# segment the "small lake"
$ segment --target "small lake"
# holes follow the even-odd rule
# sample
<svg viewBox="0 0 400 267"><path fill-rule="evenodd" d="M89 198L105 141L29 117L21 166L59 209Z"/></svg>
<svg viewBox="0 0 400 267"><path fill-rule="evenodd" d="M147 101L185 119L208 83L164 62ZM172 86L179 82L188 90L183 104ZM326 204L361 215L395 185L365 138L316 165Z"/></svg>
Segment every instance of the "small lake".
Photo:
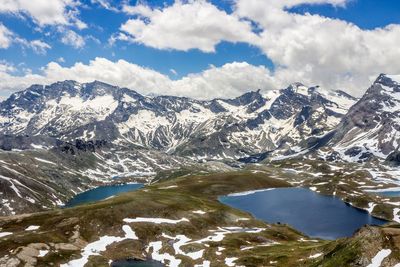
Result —
<svg viewBox="0 0 400 267"><path fill-rule="evenodd" d="M352 207L336 197L322 195L305 188L278 188L270 190L262 191L249 194L237 194L220 197L219 200L223 203L235 208L249 212L255 217L270 223L286 223L300 231L311 237L326 239L330 240L350 236L358 229L366 224L373 225L381 225L387 223L387 221L372 217L368 212Z"/></svg>
<svg viewBox="0 0 400 267"><path fill-rule="evenodd" d="M161 267L165 266L161 263L153 260L140 261L142 260L118 260L120 261L115 261L111 263L111 267Z"/></svg>
<svg viewBox="0 0 400 267"><path fill-rule="evenodd" d="M387 191L373 192L372 190L372 192L382 196L393 197L400 197L400 191Z"/></svg>
<svg viewBox="0 0 400 267"><path fill-rule="evenodd" d="M136 190L142 188L144 184L130 184L112 185L102 186L86 191L82 193L78 194L67 202L64 207L69 208L67 207L72 207L83 204L96 201L103 200L112 196L122 193Z"/></svg>

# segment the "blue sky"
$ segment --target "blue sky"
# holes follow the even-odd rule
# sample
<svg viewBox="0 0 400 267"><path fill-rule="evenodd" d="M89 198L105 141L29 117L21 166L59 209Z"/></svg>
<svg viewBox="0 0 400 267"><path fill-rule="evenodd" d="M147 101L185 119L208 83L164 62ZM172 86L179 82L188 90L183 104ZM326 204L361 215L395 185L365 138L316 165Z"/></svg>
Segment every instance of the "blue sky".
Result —
<svg viewBox="0 0 400 267"><path fill-rule="evenodd" d="M113 33L118 32L119 27L128 19L134 16L105 9L98 5L87 2L88 7L81 9L80 19L89 24L88 28L78 32L82 35L90 35L101 42L89 39L84 47L77 49L59 42L61 35L49 26L43 29L44 33L49 32L50 36L37 31L36 26L29 18L23 20L10 14L0 14L0 21L15 33L29 40L41 38L53 47L44 54L36 54L17 46L13 46L6 50L0 50L0 58L16 64L22 64L36 72L50 61L57 61L61 56L66 62L62 65L69 66L77 62L88 62L96 57L102 57L113 60L122 58L134 63L151 68L170 76L173 80L188 74L206 69L210 65L221 66L226 63L236 61L245 61L257 65L264 65L269 68L273 68L272 62L257 48L245 43L238 43L222 42L218 45L216 53L205 53L196 49L188 51L168 50L161 50L134 43L117 42L112 46L108 45L108 40ZM231 12L228 1L213 1L217 6ZM174 1L158 1L147 1L152 6L162 7ZM175 70L177 74L171 73L171 69ZM115 1L116 6L119 1Z"/></svg>
<svg viewBox="0 0 400 267"><path fill-rule="evenodd" d="M350 66L344 59L339 62L331 55L330 44L336 40L324 42L324 27L328 33L331 27L341 33L337 28L350 29L355 37L350 36L337 41L341 44L334 48L339 56L343 51L352 57L352 42L359 44L361 48L368 47L367 51L374 51L378 41L368 42L369 32L373 32L372 39L382 39L378 29L385 29L389 24L400 25L400 2L387 0L326 0L316 1L310 0L298 1L298 5L292 5L286 0L248 1L240 0L186 1L180 2L157 0L149 1L73 0L53 0L63 2L61 13L57 9L51 19L44 18L48 12L31 12L28 7L15 6L0 3L0 23L10 33L5 37L10 39L2 45L0 32L0 59L3 65L12 67L2 75L7 79L7 87L0 89L0 95L5 96L17 88L13 88L14 83L19 86L29 83L26 75L31 73L43 76L43 71L50 62L55 62L66 71L79 62L87 66L98 57L114 63L120 59L166 76L171 80L178 81L190 75L200 75L211 68L221 68L227 64L246 62L251 67L262 67L262 71L269 76L254 84L250 82L248 88L240 88L246 81L222 81L221 84L235 87L231 92L240 93L259 85L266 80L265 90L295 81L290 78L302 79L307 83L323 84L331 89L342 89L347 86L350 93L357 94L370 82L370 77L381 72L400 72L400 66L387 67L389 61L373 69L357 69L357 64L365 66L365 58L371 58L371 67L376 59L374 53L364 52L354 55L354 66ZM189 29L182 32L176 25L156 25L157 16L165 15L163 19L174 20L173 12L200 12L201 9L221 17L208 20L191 21L177 15L178 24ZM387 59L393 58L396 52L384 52L393 49L391 42L397 41L397 30L389 29L383 38L388 38L388 49L380 47L376 54L387 53ZM190 95L200 95L190 93L187 84L177 91L172 90L169 83L163 93ZM273 18L285 20L301 20L305 27L287 23L275 25ZM313 30L307 21L311 17L320 24L312 37ZM150 18L144 11L137 11L136 7L144 7L153 12ZM138 29L128 24L129 19L141 22ZM143 88L134 88L140 91L154 91L150 84ZM324 17L332 19L333 23L325 26ZM35 39L46 45L41 48L34 44ZM327 51L327 62L321 62L321 56ZM190 42L198 37L203 46ZM305 33L301 40L290 36L301 35L304 29ZM255 11L264 9L266 13L261 16ZM195 2L201 3L195 8L189 9ZM133 8L135 12L127 12L126 6ZM321 46L321 50L311 52L316 46ZM271 40L283 40L273 45ZM143 32L145 27L145 34L139 38L138 34ZM19 77L24 83L14 82ZM236 74L223 73L231 77ZM121 30L124 24L128 30ZM243 26L242 31L234 29ZM176 30L176 40L171 41L174 36ZM225 95L224 91L215 96ZM224 20L233 22L223 24ZM207 85L209 91L214 89ZM327 78L333 74L335 78ZM67 33L71 33L68 40ZM249 73L255 69L248 69ZM240 71L244 70L241 64Z"/></svg>

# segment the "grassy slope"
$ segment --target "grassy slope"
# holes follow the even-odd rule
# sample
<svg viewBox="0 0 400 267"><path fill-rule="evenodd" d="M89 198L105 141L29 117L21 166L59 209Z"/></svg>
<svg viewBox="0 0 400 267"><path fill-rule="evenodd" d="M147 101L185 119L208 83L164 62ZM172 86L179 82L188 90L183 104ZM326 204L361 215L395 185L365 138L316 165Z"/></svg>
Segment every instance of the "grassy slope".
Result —
<svg viewBox="0 0 400 267"><path fill-rule="evenodd" d="M105 252L98 256L91 257L88 266L107 266L109 260L146 257L145 249L150 241L163 240L163 252L173 253L172 245L161 237L162 233L173 236L183 234L195 240L209 236L211 230L226 226L238 226L246 228L260 227L266 229L259 233L237 233L228 235L220 242L210 242L208 247L201 244L189 245L182 248L186 251L195 251L205 248L204 257L214 263L212 266L223 266L225 257L238 257L237 264L248 266L309 266L315 264L325 266L348 266L362 255L361 245L356 241L350 240L307 242L300 242L299 238L307 238L286 225L272 225L253 219L249 214L226 206L218 202L217 196L234 192L273 187L286 187L290 185L284 181L271 178L265 173L237 172L203 176L181 177L154 184L141 190L121 195L105 201L68 209L0 219L0 232L14 232L9 236L0 238L0 265L2 259L18 258L18 254L30 244L45 243L50 247L50 252L43 258L32 257L39 266L46 266L50 263L62 263L80 256L80 250L86 243L96 241L103 235L123 236L122 228L124 218L147 217L154 217L175 219L188 218L190 222L169 225L163 224L140 223L130 224L140 240L127 240L110 245ZM203 260L194 261L188 257L178 256L186 266L200 264ZM34 232L23 231L30 225L39 225L40 229ZM326 258L309 259L309 256L319 253L328 254ZM268 246L258 246L273 241L280 245ZM202 210L207 213L203 215L194 214L193 210ZM253 250L240 250L245 246L256 246ZM216 254L218 247L225 247L220 256ZM344 257L329 257L333 251ZM248 218L249 220L236 220L239 218ZM66 244L73 244L68 250Z"/></svg>

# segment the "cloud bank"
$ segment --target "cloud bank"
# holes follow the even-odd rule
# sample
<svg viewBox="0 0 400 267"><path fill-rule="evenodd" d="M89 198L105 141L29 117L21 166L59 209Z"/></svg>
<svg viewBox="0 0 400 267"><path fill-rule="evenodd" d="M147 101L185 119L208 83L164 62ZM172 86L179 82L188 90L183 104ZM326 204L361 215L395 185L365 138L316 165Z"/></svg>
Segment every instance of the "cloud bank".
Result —
<svg viewBox="0 0 400 267"><path fill-rule="evenodd" d="M121 59L114 62L104 58L96 58L87 64L77 63L70 67L62 67L58 62L51 62L44 67L41 74L34 74L28 73L22 76L18 76L14 75L15 69L8 65L0 63L0 78L2 81L1 85L3 96L7 95L12 92L22 90L33 84L48 84L62 80L75 80L81 82L89 82L98 80L115 85L132 89L144 94L155 93L153 94L185 96L200 99L208 99L218 97L224 98L237 96L241 94L245 91L260 89L267 90L272 89L276 82L271 75L269 70L262 66L254 66L244 62L235 62L226 64L220 67L216 67L212 66L208 69L200 73L191 74L178 80L171 80L168 76L151 69L145 68Z"/></svg>
<svg viewBox="0 0 400 267"><path fill-rule="evenodd" d="M91 0L91 2L118 15L122 12L129 17L109 39L110 45L120 42L136 43L161 50L172 50L185 51L196 49L206 53L218 53L215 48L220 42L246 43L256 47L274 63L273 72L262 66L255 66L242 62L232 62L219 67L211 67L199 73L191 74L178 80L171 80L168 76L123 60L113 61L103 58L96 58L87 64L77 62L72 67L62 67L61 61L48 63L39 74L28 73L22 76L18 76L8 68L0 68L0 74L2 95L17 90L23 89L32 83L42 83L46 84L62 79L74 79L80 81L102 80L116 85L128 87L143 93L172 94L197 98L232 97L253 89L275 89L284 87L293 82L299 81L309 85L319 85L327 89L340 89L359 97L379 73L400 74L400 52L397 47L400 42L400 25L395 24L373 29L363 29L353 24L342 20L324 17L319 15L293 13L289 9L302 4L314 5L327 4L340 8L346 8L346 4L353 0L231 0L232 11L222 10L212 3L204 0L177 0L172 4L159 7L150 6L141 1L134 5L128 5L129 1L123 1L115 7L110 0ZM51 24L62 30L61 42L79 49L87 46L86 37L75 32L71 27L81 29L88 26L78 18L82 2L77 0L3 0L0 4L0 13L13 14L17 16L29 16L40 28ZM40 40L26 40L16 35L4 25L0 23L0 49L6 49L14 43L44 55L51 46Z"/></svg>
<svg viewBox="0 0 400 267"><path fill-rule="evenodd" d="M302 4L328 4L339 7L344 7L350 0L234 0L233 13L229 14L208 2L200 0L195 1L176 1L173 5L162 8L152 8L141 3L135 6L126 6L122 9L129 14L136 15L136 19L130 19L121 26L119 35L113 37L120 40L139 43L159 49L172 49L186 51L190 49L198 49L204 52L214 52L216 45L222 41L237 42L246 42L259 48L275 64L275 71L273 75L276 81L284 81L288 83L299 81L310 84L317 84L332 89L342 89L359 96L366 88L372 79L381 72L390 73L400 73L400 62L391 60L400 57L400 51L397 47L400 41L400 25L389 25L385 27L371 30L364 30L353 24L337 19L328 18L317 15L292 13L286 9Z"/></svg>

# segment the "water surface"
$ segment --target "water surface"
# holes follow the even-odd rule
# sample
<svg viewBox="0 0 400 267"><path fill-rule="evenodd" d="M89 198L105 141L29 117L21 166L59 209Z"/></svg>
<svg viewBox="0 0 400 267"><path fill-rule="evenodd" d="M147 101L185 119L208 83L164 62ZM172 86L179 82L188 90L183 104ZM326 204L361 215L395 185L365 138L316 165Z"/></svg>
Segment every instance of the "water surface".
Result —
<svg viewBox="0 0 400 267"><path fill-rule="evenodd" d="M257 218L270 223L286 223L311 237L315 237L325 239L333 239L351 236L354 232L365 224L374 225L381 225L386 223L387 221L373 217L366 211L354 208L335 197L322 195L305 188L280 188L276 189L263 191L245 195L224 196L219 198L221 202L230 206L249 212Z"/></svg>
<svg viewBox="0 0 400 267"><path fill-rule="evenodd" d="M91 202L102 200L121 193L132 191L136 190L144 186L142 184L124 184L120 185L112 185L102 186L86 191L82 193L78 194L66 203L64 207L73 207L78 205L85 204Z"/></svg>
<svg viewBox="0 0 400 267"><path fill-rule="evenodd" d="M379 192L373 192L375 193L383 196L392 197L400 197L400 191L381 191Z"/></svg>

